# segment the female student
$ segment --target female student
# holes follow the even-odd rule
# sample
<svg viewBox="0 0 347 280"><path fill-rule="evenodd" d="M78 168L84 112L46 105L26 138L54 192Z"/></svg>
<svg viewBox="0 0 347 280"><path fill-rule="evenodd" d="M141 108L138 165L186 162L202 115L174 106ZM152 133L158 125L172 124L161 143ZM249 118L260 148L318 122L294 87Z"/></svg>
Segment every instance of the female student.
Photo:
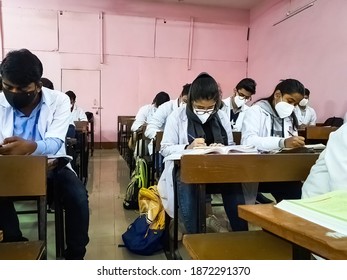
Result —
<svg viewBox="0 0 347 280"><path fill-rule="evenodd" d="M303 98L305 93L305 89L302 83L294 79L287 79L280 82L276 87L273 93L269 97L259 100L246 111L242 128L242 136L241 143L254 146L261 151L269 151L284 148L290 148L301 147L305 145L304 138L300 136L297 136L298 122L294 112L294 106L298 104ZM257 191L264 192L271 192L277 202L285 198L300 198L301 194L301 182L287 182L279 183L275 182L273 183L260 183Z"/></svg>
<svg viewBox="0 0 347 280"><path fill-rule="evenodd" d="M226 114L219 109L221 101L218 85L214 79L206 73L202 73L192 83L188 96L187 105L174 110L167 120L161 144L161 152L164 157L175 153L179 153L186 149L193 149L194 147L214 145L216 144L225 145L230 145L234 144L230 124ZM176 175L178 191L179 218L183 219L183 223L187 232L194 233L198 232L197 221L197 199L195 195L196 186L192 185L187 185L180 181L180 172L179 169ZM237 205L244 204L244 198L241 184L234 184L234 186L229 186L232 184L217 184L218 186L207 185L207 190L218 187L222 195L225 210L233 230L247 230L247 223L238 217L237 212ZM161 176L166 176L166 182L161 179L159 183L159 191L163 200L163 204L169 214L173 212L172 209L173 193L172 186L168 183L173 172L168 171L170 164L165 164L165 170Z"/></svg>

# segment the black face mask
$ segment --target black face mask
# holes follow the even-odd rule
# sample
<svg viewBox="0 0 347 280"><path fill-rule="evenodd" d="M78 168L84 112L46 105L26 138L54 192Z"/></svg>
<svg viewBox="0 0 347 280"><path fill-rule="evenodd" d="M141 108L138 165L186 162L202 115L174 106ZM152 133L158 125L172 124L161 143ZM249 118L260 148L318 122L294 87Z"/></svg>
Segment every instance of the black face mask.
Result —
<svg viewBox="0 0 347 280"><path fill-rule="evenodd" d="M28 92L18 92L14 93L4 88L3 87L3 92L7 100L11 106L18 110L23 108L31 104L35 98L36 94L36 90Z"/></svg>

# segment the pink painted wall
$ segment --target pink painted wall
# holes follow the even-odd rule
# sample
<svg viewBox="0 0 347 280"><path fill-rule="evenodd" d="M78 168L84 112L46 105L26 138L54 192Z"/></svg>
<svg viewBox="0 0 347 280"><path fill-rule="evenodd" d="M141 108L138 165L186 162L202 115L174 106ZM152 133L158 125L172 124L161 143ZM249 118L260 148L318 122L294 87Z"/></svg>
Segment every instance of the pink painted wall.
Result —
<svg viewBox="0 0 347 280"><path fill-rule="evenodd" d="M76 92L78 103L83 104L84 110L95 111L95 85L89 87L80 87L81 83L87 83L98 79L82 80L86 73L100 73L100 105L104 108L98 120L96 142L101 134L101 142L116 142L116 124L117 116L135 114L140 106L151 102L156 93L163 90L168 92L172 98L176 98L182 89L182 85L193 80L202 71L210 72L220 84L225 95L231 93L236 83L247 74L247 56L248 42L246 38L249 20L249 11L195 7L179 3L175 4L144 4L136 1L114 0L75 0L2 0L3 39L2 48L6 52L12 49L27 48L37 54L44 64L44 75L53 81L56 88L65 91L72 88L62 88L75 82L77 88L84 92ZM190 17L194 17L191 69L188 69L188 59L190 24ZM66 77L68 72L68 81L62 81L62 76ZM76 81L70 74L76 73ZM103 11L103 21L99 16Z"/></svg>
<svg viewBox="0 0 347 280"><path fill-rule="evenodd" d="M251 11L249 57L248 69L249 75L257 80L258 84L257 94L259 98L270 95L280 79L291 77L300 80L311 91L310 104L316 109L319 123L331 116L343 116L347 110L347 98L344 92L347 75L347 35L346 31L347 21L346 15L347 7L347 0L317 0L313 6L273 27L274 23L284 18L287 11L297 9L313 1L307 0L284 1L274 0L264 6Z"/></svg>

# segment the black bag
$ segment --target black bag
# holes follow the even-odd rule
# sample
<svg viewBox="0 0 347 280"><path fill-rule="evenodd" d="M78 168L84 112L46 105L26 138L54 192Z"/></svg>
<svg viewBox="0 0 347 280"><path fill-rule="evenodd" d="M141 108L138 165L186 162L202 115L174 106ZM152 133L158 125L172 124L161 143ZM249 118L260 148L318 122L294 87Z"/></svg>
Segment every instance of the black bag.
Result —
<svg viewBox="0 0 347 280"><path fill-rule="evenodd" d="M323 125L325 126L340 127L343 125L343 118L337 117L333 116L335 117L331 117L326 120Z"/></svg>
<svg viewBox="0 0 347 280"><path fill-rule="evenodd" d="M123 203L123 208L128 209L139 209L138 200L138 195L140 188L145 187L146 189L147 185L147 177L148 173L147 168L147 164L145 160L141 158L137 158L135 168L133 172L132 171L131 179L128 185Z"/></svg>

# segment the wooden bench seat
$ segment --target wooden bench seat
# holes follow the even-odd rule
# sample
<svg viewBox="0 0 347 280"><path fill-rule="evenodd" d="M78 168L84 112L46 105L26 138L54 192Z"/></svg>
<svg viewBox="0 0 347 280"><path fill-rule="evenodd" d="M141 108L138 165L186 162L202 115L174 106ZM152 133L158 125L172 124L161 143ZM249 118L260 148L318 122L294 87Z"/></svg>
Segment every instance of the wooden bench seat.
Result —
<svg viewBox="0 0 347 280"><path fill-rule="evenodd" d="M43 258L43 254L45 250L45 245L44 241L29 241L27 242L18 242L4 243L0 243L0 260L39 260Z"/></svg>
<svg viewBox="0 0 347 280"><path fill-rule="evenodd" d="M292 244L267 232L260 230L258 231L232 232L222 233L213 233L187 234L183 236L183 244L192 259L197 260L288 260L292 259Z"/></svg>

